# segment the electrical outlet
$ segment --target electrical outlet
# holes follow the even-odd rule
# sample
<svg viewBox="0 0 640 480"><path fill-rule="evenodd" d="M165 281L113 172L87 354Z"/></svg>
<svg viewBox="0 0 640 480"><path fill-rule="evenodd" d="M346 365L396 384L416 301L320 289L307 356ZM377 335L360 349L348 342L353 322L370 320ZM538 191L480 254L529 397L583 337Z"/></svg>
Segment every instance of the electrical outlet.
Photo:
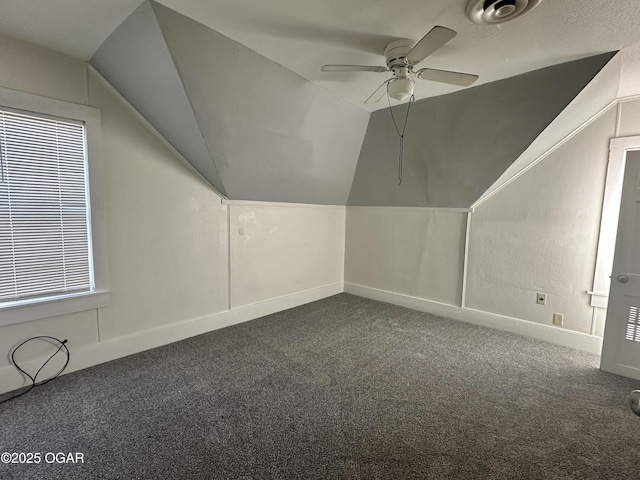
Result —
<svg viewBox="0 0 640 480"><path fill-rule="evenodd" d="M555 313L553 315L553 324L557 326L563 326L563 322L564 316L563 314Z"/></svg>
<svg viewBox="0 0 640 480"><path fill-rule="evenodd" d="M542 305L546 305L547 299L547 294L538 292L537 295L536 303Z"/></svg>

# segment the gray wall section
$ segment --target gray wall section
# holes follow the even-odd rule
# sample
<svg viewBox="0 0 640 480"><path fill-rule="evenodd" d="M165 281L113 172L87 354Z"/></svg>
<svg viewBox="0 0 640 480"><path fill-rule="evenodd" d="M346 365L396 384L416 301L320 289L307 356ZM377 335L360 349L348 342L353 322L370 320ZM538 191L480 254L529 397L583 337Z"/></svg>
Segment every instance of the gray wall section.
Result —
<svg viewBox="0 0 640 480"><path fill-rule="evenodd" d="M203 138L178 74L155 17L152 7L149 2L144 2L111 34L92 58L91 63L158 131L183 156L221 193L226 194L225 189Z"/></svg>
<svg viewBox="0 0 640 480"><path fill-rule="evenodd" d="M358 157L369 119L369 113L352 105L270 60L218 33L157 3L152 3L157 19L182 80L200 127L229 197L233 199L330 204L346 204L350 190Z"/></svg>
<svg viewBox="0 0 640 480"><path fill-rule="evenodd" d="M615 53L607 53L547 68L447 95L416 102L411 108L405 137L403 182L399 186L397 178L399 143L388 109L378 110L372 114L360 155L348 203L354 205L456 207L469 207L509 166L592 79ZM402 126L406 106L393 107L396 118Z"/></svg>

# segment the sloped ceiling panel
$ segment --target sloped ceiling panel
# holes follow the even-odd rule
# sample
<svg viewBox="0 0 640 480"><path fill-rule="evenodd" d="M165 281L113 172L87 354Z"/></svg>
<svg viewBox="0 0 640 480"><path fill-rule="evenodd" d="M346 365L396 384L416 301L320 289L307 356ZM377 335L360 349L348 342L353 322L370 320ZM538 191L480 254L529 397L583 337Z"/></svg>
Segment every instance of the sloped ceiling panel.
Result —
<svg viewBox="0 0 640 480"><path fill-rule="evenodd" d="M403 182L398 186L398 167L399 141L388 110L379 110L372 114L360 155L348 204L361 205L444 207L468 207L483 194L582 90L615 54L607 53L543 69L451 94L422 100L412 105L405 136L403 162ZM394 113L401 127L405 117L406 105L394 107Z"/></svg>
<svg viewBox="0 0 640 480"><path fill-rule="evenodd" d="M618 52L598 73L592 80L528 147L518 159L509 166L496 182L475 202L474 206L483 201L548 152L556 145L586 122L591 119L614 101L618 95L623 63L623 52Z"/></svg>
<svg viewBox="0 0 640 480"><path fill-rule="evenodd" d="M150 2L144 2L109 36L92 58L91 63L153 126L184 157L222 194L227 193L206 145L190 103L163 37Z"/></svg>
<svg viewBox="0 0 640 480"><path fill-rule="evenodd" d="M214 31L155 2L146 2L113 33L92 59L92 63L189 162L230 199L330 204L346 204L357 161L369 118L368 112L351 105L294 73ZM183 113L178 120L172 120L178 113Z"/></svg>

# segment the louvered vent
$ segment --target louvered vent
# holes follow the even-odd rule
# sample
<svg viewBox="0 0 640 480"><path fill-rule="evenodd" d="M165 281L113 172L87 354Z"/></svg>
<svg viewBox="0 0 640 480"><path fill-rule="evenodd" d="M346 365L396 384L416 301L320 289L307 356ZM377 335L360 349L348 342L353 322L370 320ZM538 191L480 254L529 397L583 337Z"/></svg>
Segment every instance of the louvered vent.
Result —
<svg viewBox="0 0 640 480"><path fill-rule="evenodd" d="M628 321L627 325L626 338L627 340L638 341L640 342L640 328L639 319L640 307L634 306L629 309Z"/></svg>

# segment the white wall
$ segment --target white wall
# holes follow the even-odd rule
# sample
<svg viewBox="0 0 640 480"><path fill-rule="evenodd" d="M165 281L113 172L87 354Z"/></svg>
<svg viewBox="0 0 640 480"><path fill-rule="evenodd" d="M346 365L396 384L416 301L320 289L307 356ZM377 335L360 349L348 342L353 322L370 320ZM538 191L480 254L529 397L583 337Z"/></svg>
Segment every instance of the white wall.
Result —
<svg viewBox="0 0 640 480"><path fill-rule="evenodd" d="M450 210L435 212L386 209L347 208L347 225L345 284L346 291L454 318L525 334L592 351L598 351L600 340L590 336L594 312L586 292L592 288L599 227L608 155L608 144L616 129L617 108L615 106L539 163L478 206L470 216L466 262L465 253L466 214ZM553 312L565 314L563 329L551 327ZM602 335L604 315L596 311L596 333ZM547 306L535 304L538 290L548 294Z"/></svg>
<svg viewBox="0 0 640 480"><path fill-rule="evenodd" d="M606 315L606 310L591 307L587 291L592 290L610 138L640 134L640 99L625 99L611 107L517 178L480 203L470 215L467 256L464 249L465 223L460 219L466 215L451 210L438 212L438 216L451 220L430 229L426 227L436 214L427 210L411 212L391 209L347 208L345 291L475 323L503 329L598 353ZM552 325L553 313L564 313L564 324L561 329ZM548 293L547 306L536 304L536 292Z"/></svg>
<svg viewBox="0 0 640 480"><path fill-rule="evenodd" d="M632 136L640 134L640 99L633 100L630 100L625 102L620 105L620 113L617 137L621 137Z"/></svg>
<svg viewBox="0 0 640 480"><path fill-rule="evenodd" d="M226 208L218 195L179 161L91 75L89 86L91 104L102 111L103 155L106 193L108 261L113 303L100 311L100 339L117 337L136 331L224 310L228 307L227 273L228 257Z"/></svg>
<svg viewBox="0 0 640 480"><path fill-rule="evenodd" d="M104 308L0 327L0 393L22 386L23 380L8 363L8 352L20 341L34 335L48 335L67 339L72 355L71 371L317 299L342 291L344 248L345 208L341 207L310 206L226 205L202 179L173 154L98 80L90 75L86 78L86 64L12 40L0 39L0 86L73 102L88 103L102 112L102 178L106 210L108 263L111 294L110 305ZM233 303L230 309L230 283ZM20 358L28 362L29 354Z"/></svg>
<svg viewBox="0 0 640 480"><path fill-rule="evenodd" d="M436 210L425 208L384 207L347 207L347 220L345 282L457 306L461 304L465 236L467 213L453 210Z"/></svg>
<svg viewBox="0 0 640 480"><path fill-rule="evenodd" d="M60 54L44 50L16 40L0 36L0 58L2 62L0 70L0 86L12 89L75 103L83 104L87 103L86 70L83 63Z"/></svg>
<svg viewBox="0 0 640 480"><path fill-rule="evenodd" d="M345 291L433 313L532 336L561 344L599 353L607 310L591 307L588 291L592 291L610 138L640 134L640 99L630 95L640 95L640 46L624 49L574 101L570 108L559 117L562 129L559 136L555 123L535 142L528 162L534 165L509 184L491 187L496 193L482 198L471 215L467 235L467 253L458 258L455 252L464 252L456 242L446 254L442 251L451 243L451 230L441 229L428 237L415 226L429 219L426 211L409 221L403 214L382 216L377 212L355 213L348 208ZM553 312L565 314L563 328L552 327ZM535 300L538 290L548 294L547 306L536 305ZM463 272L454 282L450 272L460 272L460 264ZM424 279L427 275L442 281L429 283ZM462 292L462 309L454 300Z"/></svg>
<svg viewBox="0 0 640 480"><path fill-rule="evenodd" d="M467 307L544 324L552 324L553 312L564 314L564 328L583 333L591 333L593 313L588 292L592 287L608 156L609 140L615 133L617 108L613 107L588 127L528 171L500 190L477 208L472 216L469 247L467 290ZM548 293L546 306L536 304L536 292Z"/></svg>
<svg viewBox="0 0 640 480"><path fill-rule="evenodd" d="M231 307L239 307L283 296L295 291L306 291L320 286L341 283L343 279L344 264L345 208L333 206L289 206L273 204L259 205L230 204L231 270Z"/></svg>
<svg viewBox="0 0 640 480"><path fill-rule="evenodd" d="M609 138L615 134L615 111L610 111L569 142L477 208L472 215L467 258L465 254L466 212L422 209L348 208L343 207L222 204L218 196L136 120L123 104L95 79L86 79L85 64L19 42L0 38L0 86L68 101L91 104L102 110L103 157L111 296L111 304L106 308L0 327L0 392L19 387L23 380L8 363L8 351L20 341L36 334L68 338L72 356L71 371L340 292L344 273L352 291L444 315L493 326L595 351L597 345L587 333L590 320L587 296L595 261L594 240L597 232ZM619 135L640 135L640 100L625 102L620 109ZM565 329L550 327L552 310L565 313ZM534 293L543 288L549 295L549 307L536 306ZM602 334L603 312L598 310L596 333Z"/></svg>
<svg viewBox="0 0 640 480"><path fill-rule="evenodd" d="M553 312L564 314L564 329L603 337L607 310L590 306L588 291L592 288L610 138L640 135L640 100L631 97L622 99L596 120L515 181L478 206L472 217L469 246L467 289L467 307L544 324L551 324ZM534 303L537 291L549 293L547 305L543 306Z"/></svg>

